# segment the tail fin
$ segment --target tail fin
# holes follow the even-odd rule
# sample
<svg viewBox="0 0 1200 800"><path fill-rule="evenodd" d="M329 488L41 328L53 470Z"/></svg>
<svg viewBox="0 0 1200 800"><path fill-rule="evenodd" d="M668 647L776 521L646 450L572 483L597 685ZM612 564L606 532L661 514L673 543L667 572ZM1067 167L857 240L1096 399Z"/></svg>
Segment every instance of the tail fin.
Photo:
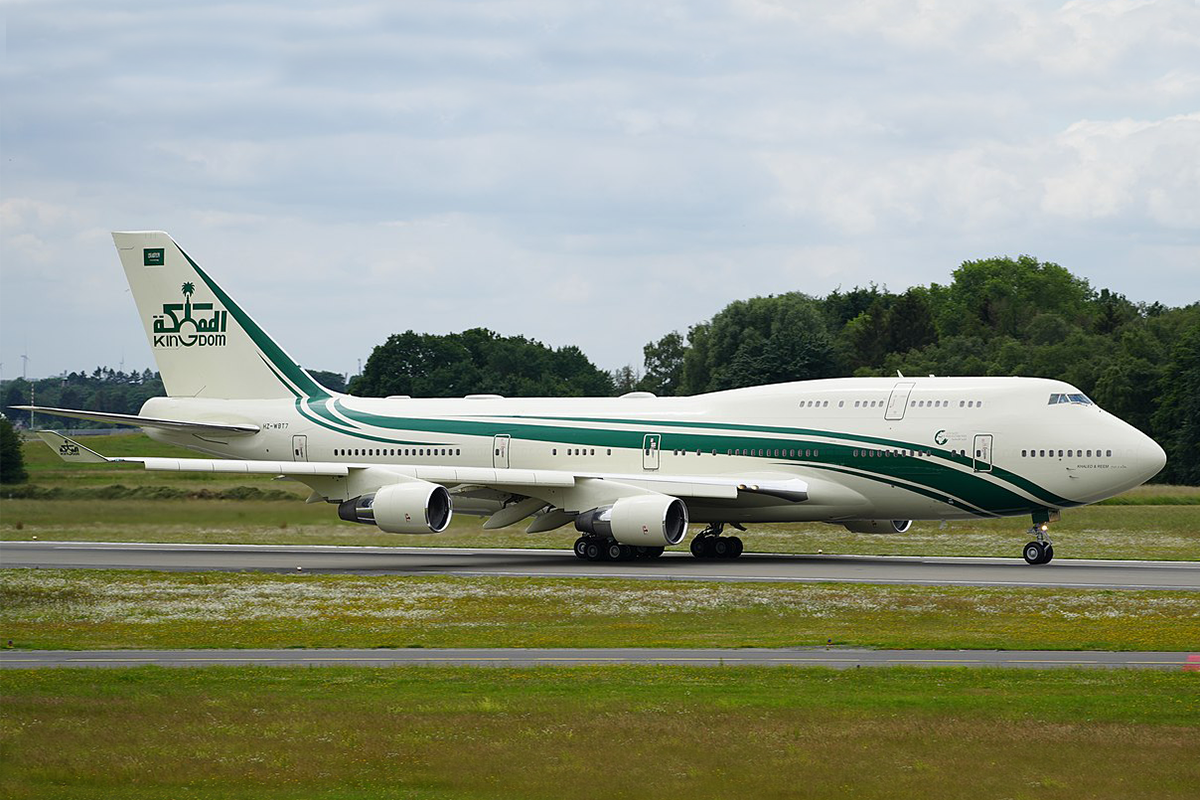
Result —
<svg viewBox="0 0 1200 800"><path fill-rule="evenodd" d="M292 359L164 232L113 232L113 237L168 395L173 396L235 399L261 399L301 397L324 397L330 394Z"/></svg>

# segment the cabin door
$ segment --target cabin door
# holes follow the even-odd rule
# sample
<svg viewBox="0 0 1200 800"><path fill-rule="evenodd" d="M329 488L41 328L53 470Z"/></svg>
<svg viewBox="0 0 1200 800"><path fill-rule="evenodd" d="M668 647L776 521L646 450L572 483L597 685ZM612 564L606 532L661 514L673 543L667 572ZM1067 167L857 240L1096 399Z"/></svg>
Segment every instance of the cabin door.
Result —
<svg viewBox="0 0 1200 800"><path fill-rule="evenodd" d="M493 467L508 469L510 465L509 455L511 439L510 435L504 434L494 436L493 454Z"/></svg>
<svg viewBox="0 0 1200 800"><path fill-rule="evenodd" d="M307 439L306 435L295 435L292 437L293 443L293 460L299 462L307 461Z"/></svg>
<svg viewBox="0 0 1200 800"><path fill-rule="evenodd" d="M975 472L990 472L992 468L993 435L989 434L977 434L974 438L973 463Z"/></svg>
<svg viewBox="0 0 1200 800"><path fill-rule="evenodd" d="M885 414L885 419L890 420L902 420L909 401L909 397L913 388L915 387L915 383L911 382L902 382L896 384L891 393L888 402Z"/></svg>
<svg viewBox="0 0 1200 800"><path fill-rule="evenodd" d="M644 438L643 453L643 469L649 471L659 469L661 436L660 434L646 434Z"/></svg>

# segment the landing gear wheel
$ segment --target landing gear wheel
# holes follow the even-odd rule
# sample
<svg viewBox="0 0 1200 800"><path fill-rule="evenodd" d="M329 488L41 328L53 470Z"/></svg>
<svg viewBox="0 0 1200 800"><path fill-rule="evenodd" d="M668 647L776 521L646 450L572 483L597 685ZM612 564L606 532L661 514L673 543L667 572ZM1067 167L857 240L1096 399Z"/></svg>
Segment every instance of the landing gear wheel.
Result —
<svg viewBox="0 0 1200 800"><path fill-rule="evenodd" d="M623 546L615 542L610 542L604 549L605 560L614 561L622 560L624 555Z"/></svg>
<svg viewBox="0 0 1200 800"><path fill-rule="evenodd" d="M1046 544L1044 548L1044 554L1043 559L1040 563L1044 564L1049 563L1052 559L1054 554L1054 550L1052 544Z"/></svg>
<svg viewBox="0 0 1200 800"><path fill-rule="evenodd" d="M712 557L719 558L727 558L731 557L731 550L729 537L716 537L711 540L710 546Z"/></svg>
<svg viewBox="0 0 1200 800"><path fill-rule="evenodd" d="M651 559L653 559L661 557L666 548L663 547L648 547L645 557Z"/></svg>
<svg viewBox="0 0 1200 800"><path fill-rule="evenodd" d="M580 559L587 559L587 549L588 540L584 537L579 537L575 542L573 547L575 555Z"/></svg>
<svg viewBox="0 0 1200 800"><path fill-rule="evenodd" d="M587 541L584 547L585 558L590 561L599 561L603 555L602 549L599 543L594 541Z"/></svg>
<svg viewBox="0 0 1200 800"><path fill-rule="evenodd" d="M729 537L729 541L731 548L729 558L737 558L742 554L744 547L742 540L738 537Z"/></svg>
<svg viewBox="0 0 1200 800"><path fill-rule="evenodd" d="M1040 542L1032 541L1025 545L1023 552L1023 556L1027 563L1031 565L1036 565L1048 562L1047 553L1048 548ZM1048 553L1052 557L1053 552L1051 548Z"/></svg>
<svg viewBox="0 0 1200 800"><path fill-rule="evenodd" d="M624 561L633 560L637 555L635 548L632 546L621 544L619 548L620 555L618 560Z"/></svg>
<svg viewBox="0 0 1200 800"><path fill-rule="evenodd" d="M692 555L697 558L705 558L705 550L706 538L697 535L690 543L690 550Z"/></svg>

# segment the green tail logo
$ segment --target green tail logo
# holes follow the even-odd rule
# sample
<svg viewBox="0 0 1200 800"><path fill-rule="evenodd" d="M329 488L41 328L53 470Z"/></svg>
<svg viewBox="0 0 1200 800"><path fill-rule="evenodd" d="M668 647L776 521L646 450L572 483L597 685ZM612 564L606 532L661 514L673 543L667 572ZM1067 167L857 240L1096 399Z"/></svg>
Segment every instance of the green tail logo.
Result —
<svg viewBox="0 0 1200 800"><path fill-rule="evenodd" d="M195 285L189 281L181 285L184 303L163 303L162 314L153 315L153 347L160 348L223 346L227 344L226 329L228 311L216 307L211 303L193 303L191 298L195 291ZM211 316L207 316L206 312L211 312Z"/></svg>

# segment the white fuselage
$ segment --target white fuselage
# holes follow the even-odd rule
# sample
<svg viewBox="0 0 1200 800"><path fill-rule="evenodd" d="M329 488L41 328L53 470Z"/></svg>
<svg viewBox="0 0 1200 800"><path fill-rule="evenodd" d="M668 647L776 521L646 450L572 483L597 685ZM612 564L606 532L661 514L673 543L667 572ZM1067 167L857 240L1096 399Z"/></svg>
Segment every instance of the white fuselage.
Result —
<svg viewBox="0 0 1200 800"><path fill-rule="evenodd" d="M504 398L485 396L457 399L363 398L341 395L318 399L262 400L155 398L144 405L142 415L198 421L245 422L262 428L250 436L206 436L151 430L153 438L226 458L370 464L556 470L620 481L621 475L730 476L743 480L801 478L810 486L805 502L756 495L733 501L688 502L692 521L753 522L865 519L945 519L1032 514L1095 502L1141 484L1159 471L1166 459L1161 448L1138 430L1086 400L1076 387L1047 378L842 378L779 384L679 398L659 398L636 394L618 398ZM1049 403L1057 395L1079 400Z"/></svg>

